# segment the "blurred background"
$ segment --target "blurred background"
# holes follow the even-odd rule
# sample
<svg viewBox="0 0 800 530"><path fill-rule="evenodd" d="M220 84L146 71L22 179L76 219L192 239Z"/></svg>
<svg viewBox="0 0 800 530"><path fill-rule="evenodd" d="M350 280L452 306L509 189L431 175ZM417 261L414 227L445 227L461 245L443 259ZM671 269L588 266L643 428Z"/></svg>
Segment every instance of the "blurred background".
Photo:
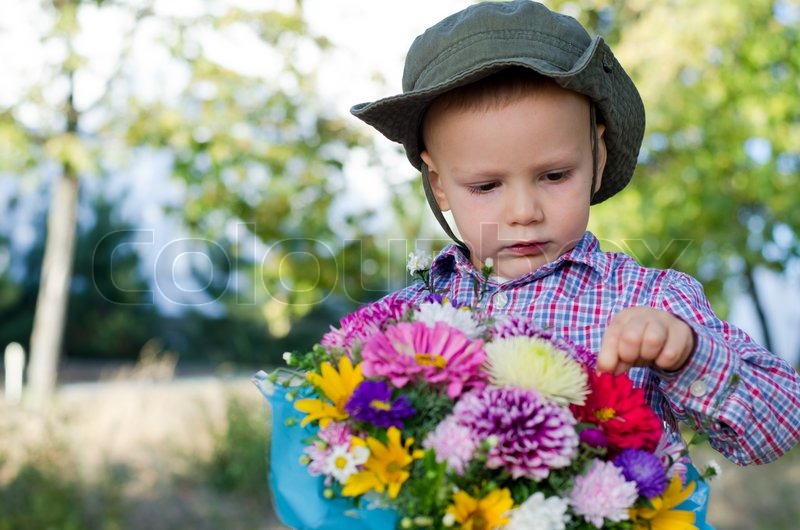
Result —
<svg viewBox="0 0 800 530"><path fill-rule="evenodd" d="M344 314L406 284L405 257L414 248L437 250L448 242L429 213L414 171L399 148L348 115L349 106L399 92L404 53L414 37L431 24L471 3L467 0L380 2L357 0L0 0L0 339L4 397L0 397L0 529L276 528L265 480L269 416L248 376L281 363L282 352L306 349ZM591 227L605 249L626 251L645 265L679 269L700 278L716 311L795 366L800 362L800 211L797 207L800 166L800 2L796 0L629 0L550 1L548 6L576 17L607 40L643 94L649 121L633 184L610 202L593 207ZM795 529L800 518L800 457L796 450L777 464L741 469L726 464L713 489L711 520L721 529ZM698 459L722 458L700 448Z"/></svg>

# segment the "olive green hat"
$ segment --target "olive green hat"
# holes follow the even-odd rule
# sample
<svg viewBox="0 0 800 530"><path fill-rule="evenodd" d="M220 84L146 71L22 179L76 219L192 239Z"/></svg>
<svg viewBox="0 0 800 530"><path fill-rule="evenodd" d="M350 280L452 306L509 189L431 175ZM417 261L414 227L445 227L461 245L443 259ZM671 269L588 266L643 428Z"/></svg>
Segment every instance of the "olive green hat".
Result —
<svg viewBox="0 0 800 530"><path fill-rule="evenodd" d="M516 0L505 2L485 2L473 5L444 19L418 36L411 46L406 56L402 94L352 106L351 113L373 127L389 139L403 144L408 158L414 167L424 171L420 153L424 149L421 138L421 125L426 110L436 97L450 90L476 81L508 67L525 67L552 79L562 87L588 96L599 114L598 120L605 124L604 138L607 150L607 159L601 186L591 201L597 204L620 191L631 180L644 132L645 120L644 107L637 89L601 37L592 38L575 18L553 12L543 5L529 0Z"/></svg>

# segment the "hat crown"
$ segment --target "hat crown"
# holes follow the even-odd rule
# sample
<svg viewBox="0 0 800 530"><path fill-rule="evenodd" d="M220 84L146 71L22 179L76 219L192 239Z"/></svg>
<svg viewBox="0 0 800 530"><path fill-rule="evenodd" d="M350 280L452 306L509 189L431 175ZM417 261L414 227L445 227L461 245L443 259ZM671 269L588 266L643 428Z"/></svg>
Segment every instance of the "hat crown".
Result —
<svg viewBox="0 0 800 530"><path fill-rule="evenodd" d="M406 57L402 83L403 92L426 90L489 65L523 56L527 62L538 59L543 70L555 73L570 71L592 43L592 38L579 22L569 16L553 12L543 5L529 0L517 0L506 2L484 2L473 5L444 19L418 36L412 44Z"/></svg>
<svg viewBox="0 0 800 530"><path fill-rule="evenodd" d="M592 199L593 203L601 202L625 187L632 177L643 137L645 124L644 106L636 87L601 37L592 37L575 18L550 11L545 5L529 0L513 0L502 2L485 2L473 5L440 21L415 39L407 54L403 78L403 93L352 107L351 112L392 140L402 144L411 163L417 169L423 169L421 127L427 108L438 96L511 67L527 68L552 79L564 88L586 96L592 101L605 130L603 136L607 154L601 186Z"/></svg>

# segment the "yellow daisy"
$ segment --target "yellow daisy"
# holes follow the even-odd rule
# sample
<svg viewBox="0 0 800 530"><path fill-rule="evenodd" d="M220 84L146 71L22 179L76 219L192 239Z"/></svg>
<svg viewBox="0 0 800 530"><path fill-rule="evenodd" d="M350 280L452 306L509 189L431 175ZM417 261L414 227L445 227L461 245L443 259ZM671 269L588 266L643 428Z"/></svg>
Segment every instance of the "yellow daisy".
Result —
<svg viewBox="0 0 800 530"><path fill-rule="evenodd" d="M535 337L517 336L494 341L485 345L488 372L492 384L503 387L517 387L536 391L544 398L561 405L572 404L582 405L589 391L587 374L585 369L576 361L549 341Z"/></svg>
<svg viewBox="0 0 800 530"><path fill-rule="evenodd" d="M687 499L694 491L696 484L692 482L683 490L679 475L674 475L666 491L661 496L650 499L650 505L637 507L630 510L630 516L637 530L696 530L694 512L679 510L674 509Z"/></svg>
<svg viewBox="0 0 800 530"><path fill-rule="evenodd" d="M395 427L390 427L387 431L387 443L385 444L373 437L368 437L365 442L370 451L370 455L365 465L365 469L351 476L347 481L341 495L348 496L357 496L372 490L382 494L388 487L389 498L396 498L404 482L409 478L410 474L407 468L414 460L422 457L424 453L422 450L409 450L414 442L414 438L407 438L405 442L401 442L401 431Z"/></svg>
<svg viewBox="0 0 800 530"><path fill-rule="evenodd" d="M341 421L347 418L348 414L344 408L356 387L363 381L363 377L360 364L354 367L348 356L342 356L338 364L338 372L328 361L321 364L320 374L309 372L306 378L330 401L325 401L321 399L306 399L298 400L295 404L295 409L308 414L301 422L303 426L318 419L321 427L326 427L332 420Z"/></svg>
<svg viewBox="0 0 800 530"><path fill-rule="evenodd" d="M494 490L481 499L474 498L464 491L457 491L453 497L453 504L447 508L447 513L453 516L462 530L488 530L501 527L507 523L510 519L506 516L513 506L513 502L509 489Z"/></svg>

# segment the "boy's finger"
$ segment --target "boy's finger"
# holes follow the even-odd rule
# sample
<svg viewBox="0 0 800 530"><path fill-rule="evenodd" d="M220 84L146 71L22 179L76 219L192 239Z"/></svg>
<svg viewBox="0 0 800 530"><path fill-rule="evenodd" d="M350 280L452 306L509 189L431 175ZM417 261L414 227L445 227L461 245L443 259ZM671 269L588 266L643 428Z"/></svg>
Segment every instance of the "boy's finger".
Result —
<svg viewBox="0 0 800 530"><path fill-rule="evenodd" d="M645 325L642 335L639 356L641 364L650 364L660 356L665 351L669 336L666 327L659 322L651 322Z"/></svg>
<svg viewBox="0 0 800 530"><path fill-rule="evenodd" d="M616 369L613 371L614 375L619 375L628 371L632 366L632 365L623 361L620 361L617 365Z"/></svg>
<svg viewBox="0 0 800 530"><path fill-rule="evenodd" d="M684 357L686 350L687 341L691 340L691 332L686 333L679 329L677 329L668 334L666 343L665 343L661 353L655 362L656 366L661 369L671 371L679 369L686 362Z"/></svg>
<svg viewBox="0 0 800 530"><path fill-rule="evenodd" d="M614 326L613 322L607 329L602 341L601 348L597 360L597 370L603 372L615 373L619 359L617 354L619 339L619 328Z"/></svg>
<svg viewBox="0 0 800 530"><path fill-rule="evenodd" d="M625 362L629 365L635 364L640 360L642 351L642 342L646 331L647 325L645 320L633 318L626 321L624 327L620 334L619 343L617 349L617 354L620 360Z"/></svg>

